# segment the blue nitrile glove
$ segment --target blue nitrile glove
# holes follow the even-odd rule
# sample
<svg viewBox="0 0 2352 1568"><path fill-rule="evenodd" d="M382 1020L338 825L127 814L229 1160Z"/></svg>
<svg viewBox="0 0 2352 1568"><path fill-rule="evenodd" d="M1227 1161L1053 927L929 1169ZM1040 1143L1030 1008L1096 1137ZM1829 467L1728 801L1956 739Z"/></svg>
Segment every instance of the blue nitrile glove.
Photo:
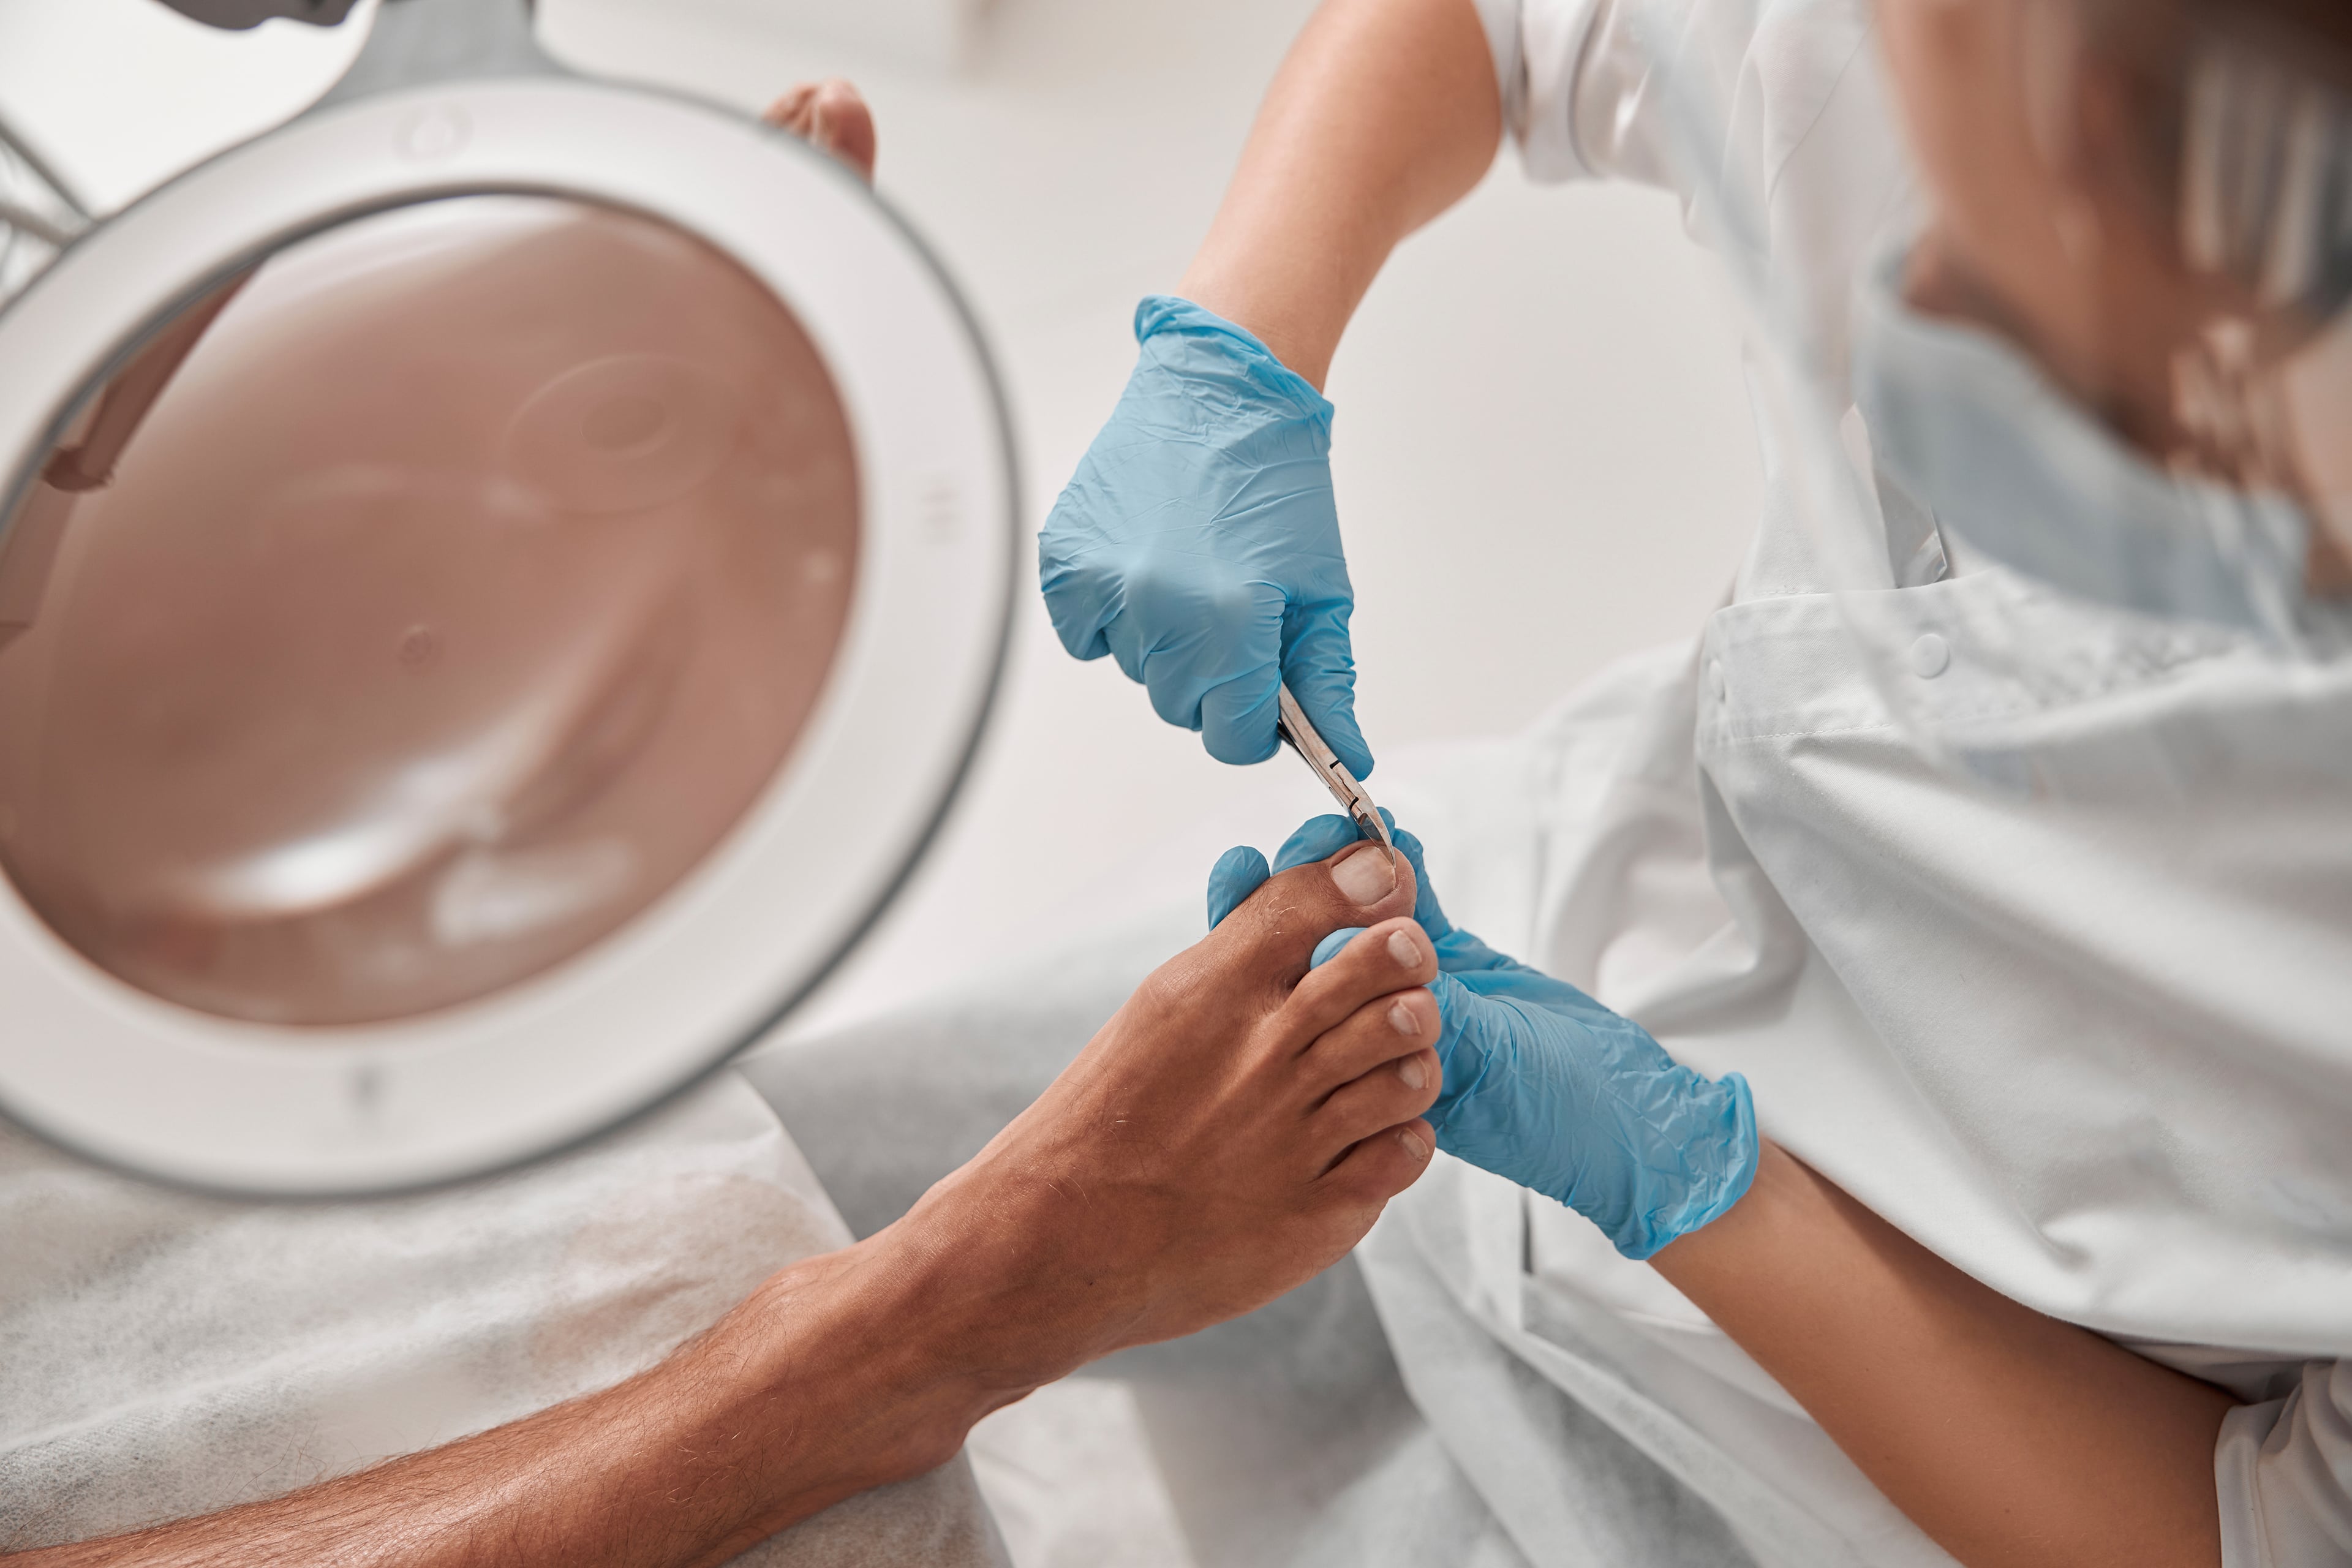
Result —
<svg viewBox="0 0 2352 1568"><path fill-rule="evenodd" d="M1750 1090L1737 1073L1714 1081L1675 1061L1646 1031L1570 986L1502 955L1447 921L1426 876L1421 843L1390 820L1398 848L1410 858L1418 882L1414 917L1434 943L1441 973L1430 987L1440 1006L1443 1090L1427 1117L1446 1152L1561 1202L1592 1220L1627 1258L1643 1259L1723 1215L1746 1193L1757 1169L1759 1141ZM1236 848L1218 861L1209 883L1209 914L1213 929L1272 874L1255 848ZM1276 869L1328 858L1359 836L1349 817L1312 818L1280 849ZM1324 939L1311 961L1318 966L1344 948L1358 931L1341 930Z"/></svg>
<svg viewBox="0 0 2352 1568"><path fill-rule="evenodd" d="M1200 731L1210 754L1231 764L1262 762L1276 750L1277 683L1286 680L1309 720L1360 780L1374 766L1353 716L1354 669L1348 627L1353 602L1339 535L1329 465L1332 405L1246 331L1182 299L1156 295L1141 301L1134 321L1141 355L1122 398L1050 514L1039 540L1041 588L1064 646L1081 660L1113 655L1125 674L1147 686L1154 709L1166 721Z"/></svg>

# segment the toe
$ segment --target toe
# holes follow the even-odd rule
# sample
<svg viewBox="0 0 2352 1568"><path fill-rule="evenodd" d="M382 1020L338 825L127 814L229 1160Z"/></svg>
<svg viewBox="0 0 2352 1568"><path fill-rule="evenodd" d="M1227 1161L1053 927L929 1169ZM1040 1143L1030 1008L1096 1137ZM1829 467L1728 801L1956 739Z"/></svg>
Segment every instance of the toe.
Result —
<svg viewBox="0 0 2352 1568"><path fill-rule="evenodd" d="M1309 1118L1310 1145L1328 1152L1326 1163L1337 1162L1354 1143L1420 1117L1434 1103L1442 1085L1442 1067L1433 1050L1423 1047L1378 1066L1333 1091Z"/></svg>
<svg viewBox="0 0 2352 1568"><path fill-rule="evenodd" d="M1406 988L1425 985L1437 975L1434 948L1418 924L1408 916L1399 916L1369 925L1336 956L1301 979L1286 1005L1290 1026L1301 1032L1301 1047L1335 1028L1370 1001ZM1401 889L1408 900L1412 895L1408 886Z"/></svg>
<svg viewBox="0 0 2352 1568"><path fill-rule="evenodd" d="M1215 929L1210 940L1222 961L1257 972L1286 993L1306 976L1317 945L1332 931L1347 927L1367 927L1410 913L1416 891L1410 866L1400 857L1391 870L1384 849L1367 844L1353 847L1329 861L1301 865L1272 877ZM1379 992L1365 989L1354 994L1297 1040L1300 1047ZM1392 980L1379 990L1395 990L1400 983ZM1318 989L1328 989L1335 982L1327 978ZM1317 973L1343 967L1336 963Z"/></svg>
<svg viewBox="0 0 2352 1568"><path fill-rule="evenodd" d="M1436 1000L1429 990L1417 986L1376 997L1314 1041L1302 1061L1302 1076L1317 1093L1328 1094L1370 1072L1436 1044L1443 1021ZM1361 1136L1371 1129L1360 1129L1352 1136Z"/></svg>
<svg viewBox="0 0 2352 1568"><path fill-rule="evenodd" d="M1413 1184L1427 1168L1436 1142L1428 1122L1417 1120L1377 1132L1357 1142L1322 1178L1322 1186L1334 1201L1351 1206L1368 1206L1375 1209Z"/></svg>

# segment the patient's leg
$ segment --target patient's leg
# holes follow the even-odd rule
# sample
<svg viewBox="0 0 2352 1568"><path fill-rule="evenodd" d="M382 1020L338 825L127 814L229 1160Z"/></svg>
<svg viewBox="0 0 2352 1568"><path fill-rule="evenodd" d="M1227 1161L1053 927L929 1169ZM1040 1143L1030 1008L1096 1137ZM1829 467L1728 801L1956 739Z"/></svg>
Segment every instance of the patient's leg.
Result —
<svg viewBox="0 0 2352 1568"><path fill-rule="evenodd" d="M1190 900L1114 929L1091 941L877 1020L763 1049L741 1068L777 1110L855 1231L866 1236L893 1222L933 1184L971 1157L1047 1087L1160 961L1199 936L1201 914ZM1175 1341L1120 1353L1087 1372L1130 1382L1169 1496L1203 1567L1284 1563L1321 1528L1323 1510L1421 1427L1351 1258L1250 1314Z"/></svg>
<svg viewBox="0 0 2352 1568"><path fill-rule="evenodd" d="M1183 908L1132 921L1084 945L1038 957L1002 975L842 1029L767 1046L739 1063L740 1070L773 1107L856 1236L871 1236L900 1216L935 1183L968 1161L1046 1089L1166 955L1199 938L1201 915L1189 900Z"/></svg>

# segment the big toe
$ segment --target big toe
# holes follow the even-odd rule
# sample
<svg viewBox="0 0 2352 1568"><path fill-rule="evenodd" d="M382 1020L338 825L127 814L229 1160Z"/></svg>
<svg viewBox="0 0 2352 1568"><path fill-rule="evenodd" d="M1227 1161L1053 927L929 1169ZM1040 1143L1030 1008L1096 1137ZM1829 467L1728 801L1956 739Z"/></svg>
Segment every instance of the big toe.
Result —
<svg viewBox="0 0 2352 1568"><path fill-rule="evenodd" d="M1211 934L1217 962L1246 971L1287 991L1306 974L1317 945L1334 930L1371 925L1412 911L1416 887L1412 868L1402 856L1392 857L1382 846L1360 841L1326 860L1298 866L1270 878Z"/></svg>

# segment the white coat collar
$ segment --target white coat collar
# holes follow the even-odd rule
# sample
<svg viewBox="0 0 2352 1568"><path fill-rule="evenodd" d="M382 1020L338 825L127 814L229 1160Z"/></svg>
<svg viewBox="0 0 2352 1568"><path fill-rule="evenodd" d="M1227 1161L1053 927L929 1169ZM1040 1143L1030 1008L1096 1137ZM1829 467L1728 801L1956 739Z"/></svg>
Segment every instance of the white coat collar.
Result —
<svg viewBox="0 0 2352 1568"><path fill-rule="evenodd" d="M2156 468L2085 413L2019 351L1989 332L1917 313L1900 296L1908 242L1886 251L1866 270L1858 294L1853 357L1855 395L1879 462L1963 542L1998 562L2073 595L2156 616L2212 622L2297 642L2314 626L2303 584L2309 526L2295 502L2283 495L2243 492Z"/></svg>

